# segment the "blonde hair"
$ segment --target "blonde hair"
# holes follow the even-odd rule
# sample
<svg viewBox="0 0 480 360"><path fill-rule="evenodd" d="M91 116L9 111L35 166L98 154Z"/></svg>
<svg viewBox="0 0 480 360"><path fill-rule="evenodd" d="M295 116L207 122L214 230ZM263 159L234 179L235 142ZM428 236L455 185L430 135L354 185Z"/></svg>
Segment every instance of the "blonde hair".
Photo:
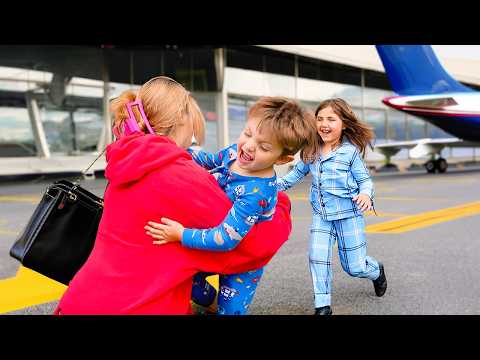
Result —
<svg viewBox="0 0 480 360"><path fill-rule="evenodd" d="M179 130L179 128L187 123L192 124L194 136L198 144L203 144L205 137L205 119L196 101L184 87L173 79L163 76L159 76L151 79L144 84L139 90L137 95L131 90L126 90L119 96L111 101L110 105L110 109L113 119L113 126L118 128L128 117L128 113L126 108L126 104L132 101L141 100L145 114L149 122L156 134L168 136ZM141 131L146 131L146 126L141 118L138 108L134 107L133 112Z"/></svg>
<svg viewBox="0 0 480 360"><path fill-rule="evenodd" d="M269 126L276 139L283 148L282 155L294 155L301 149L300 157L305 162L313 161L320 152L320 144L317 138L317 133L314 114L311 111L301 106L297 101L283 97L262 97L249 109L249 117L256 117L261 118L257 128L261 129L264 126Z"/></svg>
<svg viewBox="0 0 480 360"><path fill-rule="evenodd" d="M372 128L358 118L349 104L344 100L340 98L333 98L325 100L320 103L315 111L315 118L321 110L327 107L331 107L335 114L337 114L343 122L345 128L342 132L342 137L346 136L348 140L358 148L364 157L367 145L373 150L372 142L374 138L374 132ZM320 135L318 135L319 139Z"/></svg>

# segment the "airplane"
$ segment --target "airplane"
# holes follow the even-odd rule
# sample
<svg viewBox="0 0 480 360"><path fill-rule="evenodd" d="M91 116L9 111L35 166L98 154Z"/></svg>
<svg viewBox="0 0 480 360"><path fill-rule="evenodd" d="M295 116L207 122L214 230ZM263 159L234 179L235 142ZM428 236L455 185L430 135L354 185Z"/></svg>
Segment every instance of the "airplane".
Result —
<svg viewBox="0 0 480 360"><path fill-rule="evenodd" d="M445 172L448 166L446 159L442 158L440 154L444 147L471 147L480 146L480 93L460 83L450 76L440 63L431 46L427 45L376 45L376 49L379 55L392 88L397 95L385 98L382 101L385 105L406 113L419 117L456 137L448 138L427 138L408 141L397 141L376 145L375 149L385 155L388 164L391 157L403 148L409 149L410 158L432 157L424 165L428 173Z"/></svg>

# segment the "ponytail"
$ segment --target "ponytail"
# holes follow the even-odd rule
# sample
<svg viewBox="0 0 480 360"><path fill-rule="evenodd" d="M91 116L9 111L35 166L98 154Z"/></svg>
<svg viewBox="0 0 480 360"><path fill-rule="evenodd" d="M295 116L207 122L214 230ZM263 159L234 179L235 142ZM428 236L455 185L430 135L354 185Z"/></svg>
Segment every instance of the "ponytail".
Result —
<svg viewBox="0 0 480 360"><path fill-rule="evenodd" d="M113 120L113 124L114 134L118 137L117 135L122 133L118 130L123 128L122 124L130 117L127 110L127 104L131 102L136 100L137 96L132 90L126 90L120 94L117 98L113 99L110 104L110 109L112 116ZM147 128L137 108L131 107L136 121L141 131L143 131Z"/></svg>

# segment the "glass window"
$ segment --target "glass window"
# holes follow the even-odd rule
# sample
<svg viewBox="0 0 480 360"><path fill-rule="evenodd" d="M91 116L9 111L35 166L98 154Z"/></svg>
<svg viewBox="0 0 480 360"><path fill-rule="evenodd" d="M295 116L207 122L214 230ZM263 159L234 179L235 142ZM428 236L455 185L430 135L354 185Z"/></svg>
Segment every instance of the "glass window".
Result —
<svg viewBox="0 0 480 360"><path fill-rule="evenodd" d="M164 74L174 79L178 82L182 84L186 89L191 90L193 89L193 75L192 71L193 63L192 58L191 51L187 49L175 49L164 51ZM143 85L143 82L139 83Z"/></svg>
<svg viewBox="0 0 480 360"><path fill-rule="evenodd" d="M49 89L39 88L34 93L34 97L37 102L39 109L40 120L43 124L48 146L52 153L68 154L97 151L96 147L102 133L103 121L103 82L98 80L93 80L73 77L65 88L65 94L57 99L52 98L49 94Z"/></svg>
<svg viewBox="0 0 480 360"><path fill-rule="evenodd" d="M376 71L364 70L365 87L374 88L378 89L391 90L390 82L389 81L385 73L377 72Z"/></svg>
<svg viewBox="0 0 480 360"><path fill-rule="evenodd" d="M427 136L426 127L426 122L423 120L417 117L411 115L407 115L407 129L408 139L411 140L419 139L428 137Z"/></svg>
<svg viewBox="0 0 480 360"><path fill-rule="evenodd" d="M299 77L326 81L361 86L361 73L360 69L346 65L340 64L314 59L299 57L298 59L299 73Z"/></svg>
<svg viewBox="0 0 480 360"><path fill-rule="evenodd" d="M205 133L205 142L202 147L205 151L214 152L218 151L217 130L217 123L219 119L219 115L217 109L217 98L218 94L212 92L210 93L192 93L192 95L196 100L204 116L206 124Z"/></svg>
<svg viewBox="0 0 480 360"><path fill-rule="evenodd" d="M97 144L99 140L99 134L101 134L103 126L103 118L101 109L89 108L85 108L81 109L77 109L73 114L73 120L75 132L75 143L77 151L90 152L95 152L97 149Z"/></svg>
<svg viewBox="0 0 480 360"><path fill-rule="evenodd" d="M388 116L388 120L387 139L392 140L406 140L406 114L396 110L392 109L387 109Z"/></svg>
<svg viewBox="0 0 480 360"><path fill-rule="evenodd" d="M20 108L16 107L8 107L0 106L0 157L27 156L35 156L37 153L27 109L24 107Z"/></svg>
<svg viewBox="0 0 480 360"><path fill-rule="evenodd" d="M364 112L364 121L368 123L369 125L373 127L375 134L375 142L380 143L385 142L386 138L385 130L386 118L386 114L385 110L365 109ZM361 109L355 107L354 112L361 118Z"/></svg>
<svg viewBox="0 0 480 360"><path fill-rule="evenodd" d="M248 117L248 111L249 107L247 101L242 99L238 99L229 97L228 101L229 127L229 144L236 142L244 128Z"/></svg>
<svg viewBox="0 0 480 360"><path fill-rule="evenodd" d="M295 67L294 56L289 54L281 54L277 55L265 55L265 71L269 73L279 74L291 76L295 76Z"/></svg>
<svg viewBox="0 0 480 360"><path fill-rule="evenodd" d="M206 92L207 91L217 91L217 81L216 70L214 62L214 49L205 49L192 49L193 63L193 90Z"/></svg>
<svg viewBox="0 0 480 360"><path fill-rule="evenodd" d="M50 109L43 106L40 110L40 119L42 122L49 148L52 153L71 154L75 148L74 140L75 141L73 125L70 112L66 111Z"/></svg>
<svg viewBox="0 0 480 360"><path fill-rule="evenodd" d="M432 124L428 123L427 128L428 137L433 138L449 138L454 137L453 135L448 133L436 126Z"/></svg>
<svg viewBox="0 0 480 360"><path fill-rule="evenodd" d="M239 68L258 71L264 71L264 59L262 54L245 51L246 50L228 48L226 52L227 54L227 67Z"/></svg>
<svg viewBox="0 0 480 360"><path fill-rule="evenodd" d="M162 67L162 52L158 50L144 49L130 51L131 60L133 63L133 84L143 84L153 77L161 75ZM188 54L182 54L183 56L178 59L179 64L186 62L188 70L190 68L189 63L190 59ZM183 78L173 76L177 81L182 82ZM127 73L131 73L130 69Z"/></svg>

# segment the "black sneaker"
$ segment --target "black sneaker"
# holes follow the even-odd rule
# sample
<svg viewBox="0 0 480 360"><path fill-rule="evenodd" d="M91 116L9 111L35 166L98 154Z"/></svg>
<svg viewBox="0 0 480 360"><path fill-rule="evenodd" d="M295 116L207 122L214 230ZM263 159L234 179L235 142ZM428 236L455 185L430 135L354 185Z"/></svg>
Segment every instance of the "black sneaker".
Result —
<svg viewBox="0 0 480 360"><path fill-rule="evenodd" d="M330 306L323 306L325 307L320 307L315 309L315 311L314 315L332 315L332 311Z"/></svg>
<svg viewBox="0 0 480 360"><path fill-rule="evenodd" d="M380 275L379 276L376 280L373 280L373 283L376 295L379 297L383 296L385 294L387 287L387 280L386 278L383 264L379 262Z"/></svg>

